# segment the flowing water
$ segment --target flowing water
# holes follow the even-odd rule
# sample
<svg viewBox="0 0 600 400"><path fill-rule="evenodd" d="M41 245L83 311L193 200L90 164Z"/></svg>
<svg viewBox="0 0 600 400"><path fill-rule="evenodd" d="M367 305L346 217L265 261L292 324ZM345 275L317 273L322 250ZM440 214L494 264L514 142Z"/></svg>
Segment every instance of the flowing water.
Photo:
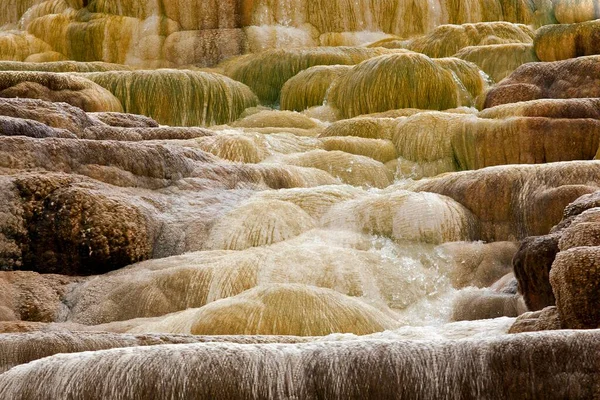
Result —
<svg viewBox="0 0 600 400"><path fill-rule="evenodd" d="M528 311L513 274L513 257L525 237L548 234L569 203L600 188L600 164L594 161L600 142L596 94L574 74L527 73L521 65L570 58L570 34L551 30L581 22L593 29L600 12L594 1L544 0L31 0L0 0L0 305L0 349L0 399L391 399L600 398L600 336L594 331L564 331L508 335L516 317ZM548 50L546 32L565 41L564 52Z"/></svg>

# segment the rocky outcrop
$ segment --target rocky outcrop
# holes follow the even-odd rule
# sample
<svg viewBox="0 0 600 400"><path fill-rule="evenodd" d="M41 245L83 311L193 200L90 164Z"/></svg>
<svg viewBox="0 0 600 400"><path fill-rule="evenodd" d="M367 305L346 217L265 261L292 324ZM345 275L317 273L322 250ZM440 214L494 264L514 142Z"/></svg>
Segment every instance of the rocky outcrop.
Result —
<svg viewBox="0 0 600 400"><path fill-rule="evenodd" d="M85 187L81 179L64 175L23 174L15 177L2 177L2 190L10 200L2 206L4 213L13 217L4 220L0 229L2 240L1 264L4 269L18 269L67 275L85 275L102 273L148 258L152 255L153 240L148 229L148 222L139 210L124 202Z"/></svg>
<svg viewBox="0 0 600 400"><path fill-rule="evenodd" d="M42 275L32 272L14 271L16 272L0 272L0 287L3 291L0 295L0 321L52 322L64 315L67 309L66 305L61 302L69 284L81 281L83 278L75 278L59 275Z"/></svg>
<svg viewBox="0 0 600 400"><path fill-rule="evenodd" d="M160 125L152 118L141 115L111 112L101 112L99 113L90 113L89 116L93 119L97 120L104 124L115 127L134 128L154 128Z"/></svg>
<svg viewBox="0 0 600 400"><path fill-rule="evenodd" d="M54 103L37 99L15 98L0 98L0 115L10 117L36 121L53 128L63 129L68 131L81 138L86 128L93 126L97 124L91 117L80 108L64 103Z"/></svg>
<svg viewBox="0 0 600 400"><path fill-rule="evenodd" d="M108 91L100 86L82 77L46 72L0 72L0 98L28 98L39 99L54 102L65 102L88 112L115 111L124 111L120 101Z"/></svg>
<svg viewBox="0 0 600 400"><path fill-rule="evenodd" d="M525 299L530 310L540 310L547 306L555 305L561 328L578 329L587 328L591 330L600 326L600 316L597 312L599 302L598 291L600 284L600 273L597 266L600 262L598 250L600 243L600 194L597 192L581 197L566 207L563 220L555 226L549 235L525 239L513 261L514 270L519 282L519 288Z"/></svg>
<svg viewBox="0 0 600 400"><path fill-rule="evenodd" d="M492 167L479 170L455 173L416 182L411 188L420 191L429 191L449 196L467 208L478 218L481 225L481 239L487 241L522 239L528 236L543 235L548 233L552 227L561 221L565 207L583 195L597 191L600 180L600 163L595 161L572 161L567 163L558 163L534 165L513 165Z"/></svg>
<svg viewBox="0 0 600 400"><path fill-rule="evenodd" d="M10 117L0 116L0 136L26 136L36 138L77 138L76 135L66 130L57 128L52 128L36 121Z"/></svg>
<svg viewBox="0 0 600 400"><path fill-rule="evenodd" d="M596 329L600 327L600 250L598 246L575 247L558 253L550 272L550 281L556 297L556 302L561 322L562 328L579 329Z"/></svg>
<svg viewBox="0 0 600 400"><path fill-rule="evenodd" d="M488 92L483 107L487 108L509 103L548 98L600 98L600 87L589 84L590 79L597 79L600 75L600 67L599 56L588 56L563 61L532 63L521 66L508 77Z"/></svg>
<svg viewBox="0 0 600 400"><path fill-rule="evenodd" d="M549 274L556 255L559 251L558 243L560 239L560 234L552 234L547 236L529 237L523 240L520 247L513 260L513 266L515 275L519 283L519 290L523 295L526 304L529 310L540 310L544 308L555 304L555 299L549 279Z"/></svg>
<svg viewBox="0 0 600 400"><path fill-rule="evenodd" d="M509 330L509 333L517 333L532 332L553 330L557 330L561 329L561 323L557 308L553 306L544 308L540 311L530 312L525 313L519 316Z"/></svg>

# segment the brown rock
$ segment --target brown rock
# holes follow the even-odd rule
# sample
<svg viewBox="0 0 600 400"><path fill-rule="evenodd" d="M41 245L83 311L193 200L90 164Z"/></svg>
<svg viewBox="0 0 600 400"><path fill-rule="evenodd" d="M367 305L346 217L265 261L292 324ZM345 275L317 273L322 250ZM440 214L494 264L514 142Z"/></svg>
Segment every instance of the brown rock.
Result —
<svg viewBox="0 0 600 400"><path fill-rule="evenodd" d="M68 285L82 279L56 275L42 275L32 272L16 271L14 272L0 272L0 287L2 291L0 298L0 310L4 310L4 317L0 314L0 321L52 322L56 320L60 314L66 312L66 307L61 301ZM31 329L23 325L12 326L13 330Z"/></svg>
<svg viewBox="0 0 600 400"><path fill-rule="evenodd" d="M574 99L544 99L527 101L515 103L509 103L493 107L481 111L477 114L481 118L493 118L498 119L516 117L514 116L533 117L541 117L563 119L600 119L600 98L578 98Z"/></svg>
<svg viewBox="0 0 600 400"><path fill-rule="evenodd" d="M520 247L513 260L513 264L514 272L519 284L519 289L529 310L540 310L547 306L551 306L555 304L555 299L549 279L549 275L552 264L559 250L559 244L560 234L545 235L547 236L529 237L523 240Z"/></svg>
<svg viewBox="0 0 600 400"><path fill-rule="evenodd" d="M600 85L596 84L600 79L600 56L588 56L563 61L551 62L529 63L520 67L487 93L484 108L494 107L503 104L547 98L600 98Z"/></svg>
<svg viewBox="0 0 600 400"><path fill-rule="evenodd" d="M102 123L111 126L129 128L143 128L158 127L159 125L154 119L141 115L123 113L113 112L98 112L88 114L91 118L99 120Z"/></svg>
<svg viewBox="0 0 600 400"><path fill-rule="evenodd" d="M552 267L550 274L550 280L556 299L557 305L563 329L595 329L600 327L600 247L576 247L559 253Z"/></svg>
<svg viewBox="0 0 600 400"><path fill-rule="evenodd" d="M9 98L32 98L55 102L65 102L89 112L100 111L113 111L122 112L123 108L119 100L108 91L99 85L89 80L79 76L46 72L23 72L5 71L0 73L0 97Z"/></svg>
<svg viewBox="0 0 600 400"><path fill-rule="evenodd" d="M0 223L1 242L6 250L0 251L1 269L20 269L48 273L60 273L66 275L85 275L103 273L148 258L152 255L153 238L148 229L148 221L138 209L114 197L82 185L80 179L63 175L50 175L30 174L1 180L3 191L12 193L14 219Z"/></svg>
<svg viewBox="0 0 600 400"><path fill-rule="evenodd" d="M585 56L600 54L600 20L593 20L584 22L571 24L552 24L544 26L537 30L534 40L534 45L537 56L542 61L556 61Z"/></svg>
<svg viewBox="0 0 600 400"><path fill-rule="evenodd" d="M531 312L525 313L518 317L514 324L509 328L509 333L515 334L518 333L542 331L553 330L557 330L561 329L561 323L557 308L553 306L547 307L540 311Z"/></svg>
<svg viewBox="0 0 600 400"><path fill-rule="evenodd" d="M83 139L94 140L138 141L151 140L182 140L215 135L214 132L203 128L195 127L137 127L94 126L86 129L82 137Z"/></svg>
<svg viewBox="0 0 600 400"><path fill-rule="evenodd" d="M562 230L559 245L560 251L565 251L572 248L585 246L588 247L600 246L600 208L596 207L585 211L573 219L570 225L566 227Z"/></svg>
<svg viewBox="0 0 600 400"><path fill-rule="evenodd" d="M63 129L52 128L36 121L24 119L0 116L0 136L26 136L36 138L45 138L52 137L73 139L78 137L75 134Z"/></svg>
<svg viewBox="0 0 600 400"><path fill-rule="evenodd" d="M74 353L124 347L153 346L168 344L202 343L209 342L216 343L221 342L247 344L256 343L295 343L308 342L310 338L275 336L235 336L208 337L204 336L153 334L121 334L102 332L69 332L58 324L26 323L10 323L16 334L4 334L0 336L0 374L15 366L60 353ZM0 332L3 325L0 323ZM79 329L85 329L82 325ZM9 324L4 325L8 328Z"/></svg>
<svg viewBox="0 0 600 400"><path fill-rule="evenodd" d="M595 161L573 161L566 163L557 163L533 165L508 165L449 174L416 182L413 186L413 190L434 192L448 196L459 202L479 218L481 226L480 239L486 241L519 240L529 236L546 235L552 227L561 221L565 207L581 196L597 191L600 180L600 163Z"/></svg>
<svg viewBox="0 0 600 400"><path fill-rule="evenodd" d="M0 98L0 115L5 116L24 119L33 120L49 126L49 127L65 129L80 137L86 128L96 124L83 110L65 103L54 103L37 99L17 98Z"/></svg>
<svg viewBox="0 0 600 400"><path fill-rule="evenodd" d="M451 319L455 321L472 320L489 319L501 317L516 317L526 311L526 307L521 296L517 295L494 292L488 289L478 289L476 290L467 290L461 291L453 303L453 310Z"/></svg>

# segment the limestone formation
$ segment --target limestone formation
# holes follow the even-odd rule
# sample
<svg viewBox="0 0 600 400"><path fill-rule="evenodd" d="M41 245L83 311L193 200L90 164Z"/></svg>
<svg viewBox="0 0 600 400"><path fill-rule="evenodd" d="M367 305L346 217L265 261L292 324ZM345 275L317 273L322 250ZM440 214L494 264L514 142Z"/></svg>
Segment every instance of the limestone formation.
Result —
<svg viewBox="0 0 600 400"><path fill-rule="evenodd" d="M391 131L396 124L397 123L390 118L356 117L358 118L346 119L333 123L319 136L323 138L330 137L355 137L367 139L381 139L388 140L392 138Z"/></svg>
<svg viewBox="0 0 600 400"><path fill-rule="evenodd" d="M496 242L483 244L479 242L467 243L469 242L450 242L441 245L439 248L443 250L449 257L455 260L455 267L449 271L449 276L452 282L453 287L458 288L464 288L470 286L481 288L491 287L497 285L508 273L512 271L512 260L517 250L517 244L510 242Z"/></svg>
<svg viewBox="0 0 600 400"><path fill-rule="evenodd" d="M491 89L487 94L484 104L484 108L510 103L549 98L567 99L572 98L600 98L600 91L597 85L590 85L590 80L596 80L600 75L600 69L599 56L587 56L563 61L551 62L529 63L521 66L499 84Z"/></svg>
<svg viewBox="0 0 600 400"><path fill-rule="evenodd" d="M321 48L293 49L283 49L271 50L255 54L247 55L225 62L223 68L226 75L249 86L262 102L269 103L278 103L283 86L288 80L304 70L319 65L354 65L367 59L394 51L383 49L372 49L356 47L323 47Z"/></svg>
<svg viewBox="0 0 600 400"><path fill-rule="evenodd" d="M465 47L455 54L454 57L460 58L475 64L483 71L491 77L495 82L499 82L510 74L519 67L524 64L538 61L532 44L526 43L511 43L507 44L500 44L473 46Z"/></svg>
<svg viewBox="0 0 600 400"><path fill-rule="evenodd" d="M467 241L476 239L478 235L478 229L477 222L470 212L461 205L449 198L430 193L415 193L403 191L397 191L388 194L365 196L357 199L342 203L332 208L323 218L325 225L334 229L346 228L355 231L384 236L399 241L418 241L437 244L455 241Z"/></svg>
<svg viewBox="0 0 600 400"><path fill-rule="evenodd" d="M558 253L550 272L550 280L556 299L557 308L563 328L578 329L597 329L600 325L600 315L599 311L600 297L598 289L600 285L600 254L597 246L595 247L575 247Z"/></svg>
<svg viewBox="0 0 600 400"><path fill-rule="evenodd" d="M77 138L76 135L66 130L53 128L38 122L31 120L1 116L0 117L0 136L27 136L35 138L46 138L50 137L63 138Z"/></svg>
<svg viewBox="0 0 600 400"><path fill-rule="evenodd" d="M450 57L457 53L462 49L469 46L474 46L516 43L531 43L533 40L533 31L528 26L501 22L489 22L483 23L457 25L443 25L438 27L428 34L414 39L409 42L407 48L414 51L425 54L430 57L435 58Z"/></svg>
<svg viewBox="0 0 600 400"><path fill-rule="evenodd" d="M242 250L252 247L268 245L292 238L315 227L315 221L304 211L299 207L291 203L278 200L267 200L259 202L250 201L233 210L223 217L212 229L206 248L212 250Z"/></svg>
<svg viewBox="0 0 600 400"><path fill-rule="evenodd" d="M346 296L332 290L302 285L264 285L230 298L216 301L199 309L191 309L165 317L158 322L142 324L131 332L159 332L188 333L200 335L268 335L321 336L333 333L351 333L362 335L394 328L396 324L393 318L357 299Z"/></svg>
<svg viewBox="0 0 600 400"><path fill-rule="evenodd" d="M350 70L351 66L339 65L329 65L325 66L316 66L304 70L288 80L282 87L280 101L282 110L287 110L302 111L311 107L323 105L326 100L329 88L334 81L338 79Z"/></svg>
<svg viewBox="0 0 600 400"><path fill-rule="evenodd" d="M555 298L550 284L549 275L552 265L559 250L558 244L560 237L559 233L550 235L537 237L530 237L523 240L519 249L513 261L515 275L519 282L519 290L523 295L526 304L529 310L536 311L555 304Z"/></svg>
<svg viewBox="0 0 600 400"><path fill-rule="evenodd" d="M92 112L112 111L119 112L124 111L121 103L110 92L98 85L84 78L80 77L44 72L0 72L0 97L7 98L21 97L38 99L55 102L65 102L80 108L85 111Z"/></svg>
<svg viewBox="0 0 600 400"><path fill-rule="evenodd" d="M65 72L78 72L82 73L116 71L122 71L131 70L131 68L125 65L119 64L114 64L102 62L88 62L66 61L40 62L18 62L2 61L0 64L0 71L29 71L52 72L56 73Z"/></svg>
<svg viewBox="0 0 600 400"><path fill-rule="evenodd" d="M58 275L42 275L32 272L15 271L17 272L0 272L0 286L2 290L0 297L0 321L24 321L51 322L56 320L66 311L66 307L61 301L69 285L82 279Z"/></svg>
<svg viewBox="0 0 600 400"><path fill-rule="evenodd" d="M583 22L593 20L600 18L600 10L598 10L598 5L592 0L562 0L555 3L553 11L557 20L560 24L567 24Z"/></svg>
<svg viewBox="0 0 600 400"><path fill-rule="evenodd" d="M110 112L101 112L99 113L89 113L90 117L99 121L103 124L116 127L135 128L155 128L159 126L159 124L151 118L140 115Z"/></svg>
<svg viewBox="0 0 600 400"><path fill-rule="evenodd" d="M239 120L232 124L234 127L251 128L264 128L268 127L279 128L314 129L318 128L319 125L312 119L304 115L297 112L287 111L263 110L249 115Z"/></svg>
<svg viewBox="0 0 600 400"><path fill-rule="evenodd" d="M597 190L598 175L600 171L600 163L593 161L573 161L566 163L557 163L538 165L512 165L487 168L480 170L462 172L416 182L412 188L418 191L427 191L449 196L467 208L479 219L481 226L481 239L487 241L510 240L518 240L526 237L545 234L561 220L566 206L581 196Z"/></svg>
<svg viewBox="0 0 600 400"><path fill-rule="evenodd" d="M595 20L573 24L568 24L548 25L541 28L536 32L534 44L537 57L542 61L550 62L555 61L564 60L577 57L595 55L600 54L600 44L598 44L600 24L600 20Z"/></svg>
<svg viewBox="0 0 600 400"><path fill-rule="evenodd" d="M168 344L182 344L212 342L217 343L222 342L246 344L255 343L300 343L310 338L274 336L267 337L229 336L214 337L183 335L135 334L118 334L102 332L71 332L57 328L57 330L31 332L23 335L17 334L2 335L0 358L0 374L15 366L25 364L35 360L61 353L78 353L86 351L95 351L114 348L131 348L141 346L154 346Z"/></svg>
<svg viewBox="0 0 600 400"><path fill-rule="evenodd" d="M458 321L488 319L503 317L516 317L522 314L526 311L526 307L521 296L514 294L507 294L494 292L488 289L473 289L460 292L454 301L453 308L452 321Z"/></svg>
<svg viewBox="0 0 600 400"><path fill-rule="evenodd" d="M340 78L331 88L328 98L331 105L339 109L343 117L348 118L360 115L402 108L414 108L440 110L466 105L471 105L473 101L473 94L477 95L485 86L484 78L478 68L469 67L460 70L458 75L455 71L457 64L453 62L449 66L447 61L431 59L427 56L415 53L401 53L381 56L362 62ZM395 89L387 96L380 96L380 92L391 87Z"/></svg>
<svg viewBox="0 0 600 400"><path fill-rule="evenodd" d="M239 397L277 397L362 399L366 397L385 398L391 393L402 398L455 398L468 394L473 398L492 397L499 394L508 398L535 398L541 396L550 399L572 398L577 399L594 398L598 393L598 332L546 332L535 334L512 335L493 339L422 341L396 340L348 340L337 343L329 341L314 343L278 345L256 344L210 343L154 346L57 355L30 363L0 375L0 396L34 399L67 395L73 398L101 398L130 399L156 396L169 397L180 395L200 399L229 399ZM33 384L44 376L44 385ZM164 384L167 371L170 379ZM64 379L66 372L71 379Z"/></svg>
<svg viewBox="0 0 600 400"><path fill-rule="evenodd" d="M547 307L540 311L530 312L525 313L518 317L514 324L510 328L509 333L515 333L532 332L554 330L562 329L559 315L556 307L552 306L551 307Z"/></svg>
<svg viewBox="0 0 600 400"><path fill-rule="evenodd" d="M214 132L204 128L196 127L152 127L148 128L138 127L137 128L113 126L92 126L87 128L79 137L82 139L95 140L137 141L154 140L182 140L200 138L213 136ZM134 122L130 120L125 121L111 117L110 123L126 125L136 124L149 118L145 117L138 119Z"/></svg>
<svg viewBox="0 0 600 400"><path fill-rule="evenodd" d="M69 131L78 137L82 137L85 129L95 125L95 123L90 116L77 107L64 103L55 103L41 100L21 98L0 98L0 115L21 119L36 121L53 128L63 129Z"/></svg>
<svg viewBox="0 0 600 400"><path fill-rule="evenodd" d="M509 118L517 116L530 117L541 117L563 119L600 119L600 98L553 99L549 99L544 99L504 104L483 110L478 113L479 118L493 118L500 119Z"/></svg>
<svg viewBox="0 0 600 400"><path fill-rule="evenodd" d="M37 175L2 177L3 193L9 199L3 206L2 215L11 215L1 226L2 237L0 257L3 269L31 270L46 273L59 273L65 275L85 275L101 273L151 257L153 240L148 231L148 224L143 215L136 208L115 198L101 194L83 185L80 179L63 175Z"/></svg>
<svg viewBox="0 0 600 400"><path fill-rule="evenodd" d="M325 137L321 139L324 150L333 151L339 150L344 152L368 157L380 162L385 163L394 159L397 158L397 152L392 141L379 139L368 139L349 136L351 137Z"/></svg>
<svg viewBox="0 0 600 400"><path fill-rule="evenodd" d="M204 72L165 70L155 71L128 71L91 73L82 75L113 93L121 102L125 112L144 115L152 118L161 124L176 126L201 126L222 124L235 121L246 108L256 106L259 101L247 86L218 74Z"/></svg>
<svg viewBox="0 0 600 400"><path fill-rule="evenodd" d="M341 151L337 151L314 150L304 153L292 154L282 157L281 161L286 164L319 169L328 173L342 182L356 186L383 188L391 184L393 179L392 175L385 165L368 157L346 153Z"/></svg>

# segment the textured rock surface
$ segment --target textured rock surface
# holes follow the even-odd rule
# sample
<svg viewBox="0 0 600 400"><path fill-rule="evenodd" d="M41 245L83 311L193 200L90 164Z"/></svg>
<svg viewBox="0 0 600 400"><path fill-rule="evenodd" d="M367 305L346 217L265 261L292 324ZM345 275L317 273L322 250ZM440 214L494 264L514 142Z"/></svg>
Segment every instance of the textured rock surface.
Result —
<svg viewBox="0 0 600 400"><path fill-rule="evenodd" d="M210 342L217 343L222 342L246 344L271 343L300 343L310 338L274 336L265 337L229 336L213 337L182 335L150 334L120 334L100 332L69 332L66 326L62 327L58 325L50 326L43 324L37 324L41 331L35 331L25 334L5 334L0 336L0 374L15 366L23 364L46 357L61 353L77 353L87 351L95 351L114 348L131 348L141 346L154 346L166 344L184 344ZM44 331L45 328L50 330Z"/></svg>
<svg viewBox="0 0 600 400"><path fill-rule="evenodd" d="M548 25L541 28L536 32L534 44L537 57L542 61L555 61L564 60L577 57L600 54L600 20L595 20L573 24L568 24Z"/></svg>
<svg viewBox="0 0 600 400"><path fill-rule="evenodd" d="M600 86L589 83L600 79L600 69L599 56L587 56L563 61L525 64L517 69L508 77L488 92L485 101L484 108L492 107L503 104L547 98L600 98Z"/></svg>
<svg viewBox="0 0 600 400"><path fill-rule="evenodd" d="M120 112L123 108L119 100L108 91L100 86L84 78L70 75L65 75L47 72L0 72L0 97L7 98L32 98L55 102L65 102L89 112L113 111Z"/></svg>
<svg viewBox="0 0 600 400"><path fill-rule="evenodd" d="M36 399L46 395L54 397L66 394L76 398L99 398L116 395L111 388L127 386L127 391L119 390L118 399L144 398L159 395L166 397L183 394L188 397L203 399L229 399L241 396L279 397L363 399L367 397L386 398L392 393L403 398L454 398L467 395L472 399L497 395L508 398L538 398L557 399L566 398L583 399L596 397L600 388L597 381L600 345L597 332L550 332L516 335L494 339L446 341L356 340L302 344L272 345L239 345L228 343L212 343L175 346L155 346L59 355L37 361L0 375L0 395L8 398L18 396L24 399ZM169 372L169 385L158 387L145 382L162 382L166 368ZM293 383L282 388L280 383L286 379ZM335 380L323 378L323 374L337 376ZM32 385L44 376L44 385ZM97 385L100 378L109 385ZM71 380L63 379L67 370ZM377 363L383 358L389 363ZM69 384L74 379L79 385Z"/></svg>
<svg viewBox="0 0 600 400"><path fill-rule="evenodd" d="M175 126L201 126L222 124L235 121L246 108L255 106L259 103L253 92L245 85L219 74L187 70L147 70L145 71L121 71L88 73L82 75L112 93L121 103L125 112L144 115L152 118L161 124Z"/></svg>
<svg viewBox="0 0 600 400"><path fill-rule="evenodd" d="M536 165L526 165L493 167L475 171L467 171L416 182L412 188L421 191L430 191L448 196L459 202L479 218L481 226L481 239L487 241L522 239L528 236L547 234L553 226L561 221L566 206L583 195L597 191L600 171L600 163L593 161L572 161L574 162Z"/></svg>
<svg viewBox="0 0 600 400"><path fill-rule="evenodd" d="M3 268L30 270L46 273L59 273L65 275L85 275L102 273L152 256L152 242L144 216L135 207L81 185L81 179L64 175L52 175L32 174L15 177L2 177L2 192L13 201L3 204L3 215L13 214L8 220L4 219L1 227L3 247L1 257Z"/></svg>
<svg viewBox="0 0 600 400"><path fill-rule="evenodd" d="M344 118L350 118L365 114L374 113L403 108L411 108L439 110L472 105L474 97L478 96L487 86L482 73L474 64L457 59L433 59L418 53L406 52L381 56L364 61L342 76L332 86L328 98L331 105L338 108ZM388 87L398 88L388 96L380 96L380 93Z"/></svg>
<svg viewBox="0 0 600 400"><path fill-rule="evenodd" d="M547 236L529 237L523 240L519 249L513 260L513 266L515 275L519 283L519 290L523 295L526 304L529 310L540 310L544 308L555 304L555 299L549 279L549 274L556 255L559 251L558 243L560 238L560 234L552 234Z"/></svg>
<svg viewBox="0 0 600 400"><path fill-rule="evenodd" d="M555 296L562 327L573 329L596 329L600 327L600 281L600 247L575 247L558 254L550 272L550 279Z"/></svg>
<svg viewBox="0 0 600 400"><path fill-rule="evenodd" d="M464 48L470 46L501 44L516 43L532 43L533 31L525 25L518 25L502 22L490 22L484 23L457 25L446 25L438 27L428 34L410 41L407 47L411 50L419 52L435 58L450 57L454 55Z"/></svg>
<svg viewBox="0 0 600 400"><path fill-rule="evenodd" d="M69 284L83 280L80 278L74 278L57 275L42 275L32 272L17 272L0 272L0 287L2 291L0 298L0 321L17 321L50 322L57 320L66 312L66 305L61 302Z"/></svg>
<svg viewBox="0 0 600 400"><path fill-rule="evenodd" d="M70 131L78 137L82 136L85 129L96 124L92 118L80 108L64 103L55 103L41 100L20 98L0 98L0 115L17 118L32 120L42 123L50 127L64 129Z"/></svg>
<svg viewBox="0 0 600 400"><path fill-rule="evenodd" d="M525 313L518 317L514 324L510 328L509 333L517 333L532 332L552 330L557 330L561 329L561 323L557 308L553 306L547 307L540 311L530 312Z"/></svg>

